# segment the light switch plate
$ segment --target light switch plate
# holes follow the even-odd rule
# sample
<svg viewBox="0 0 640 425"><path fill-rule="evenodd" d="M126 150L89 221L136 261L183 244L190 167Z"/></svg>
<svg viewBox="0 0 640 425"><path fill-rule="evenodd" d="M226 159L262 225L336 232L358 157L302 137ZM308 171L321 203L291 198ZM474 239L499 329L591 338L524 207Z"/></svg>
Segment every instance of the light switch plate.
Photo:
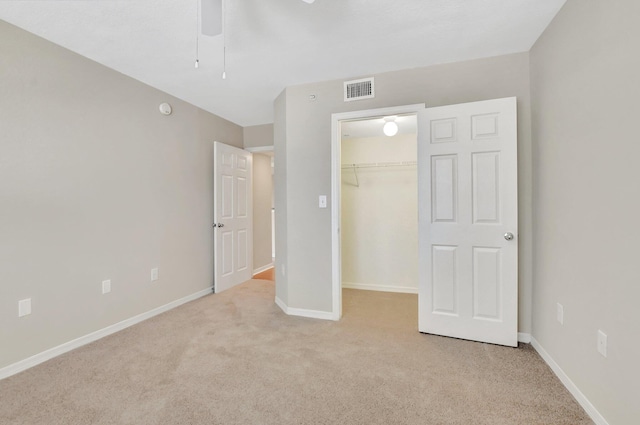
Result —
<svg viewBox="0 0 640 425"><path fill-rule="evenodd" d="M110 292L111 292L111 280L105 280L103 281L102 282L102 294L106 294Z"/></svg>
<svg viewBox="0 0 640 425"><path fill-rule="evenodd" d="M153 268L151 271L151 281L157 281L159 279L158 274L158 268Z"/></svg>
<svg viewBox="0 0 640 425"><path fill-rule="evenodd" d="M325 195L320 195L319 198L319 208L327 208L327 196Z"/></svg>

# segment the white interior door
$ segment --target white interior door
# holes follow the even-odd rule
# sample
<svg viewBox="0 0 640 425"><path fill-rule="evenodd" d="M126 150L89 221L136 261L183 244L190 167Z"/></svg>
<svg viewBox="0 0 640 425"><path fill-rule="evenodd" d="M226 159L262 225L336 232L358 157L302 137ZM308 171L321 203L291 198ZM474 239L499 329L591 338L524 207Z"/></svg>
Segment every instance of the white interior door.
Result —
<svg viewBox="0 0 640 425"><path fill-rule="evenodd" d="M251 279L253 267L252 214L252 156L250 152L217 142L214 142L215 179L214 186L214 240L215 254L214 292L219 292Z"/></svg>
<svg viewBox="0 0 640 425"><path fill-rule="evenodd" d="M517 129L516 98L508 98L426 109L419 114L419 137L418 150L419 172L419 326L420 332L517 347L518 262L517 219Z"/></svg>

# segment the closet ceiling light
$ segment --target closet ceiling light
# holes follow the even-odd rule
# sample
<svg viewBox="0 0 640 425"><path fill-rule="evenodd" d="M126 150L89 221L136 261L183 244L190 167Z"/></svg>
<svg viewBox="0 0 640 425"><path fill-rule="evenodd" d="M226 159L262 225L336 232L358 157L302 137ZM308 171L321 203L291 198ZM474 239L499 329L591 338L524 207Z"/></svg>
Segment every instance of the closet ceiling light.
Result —
<svg viewBox="0 0 640 425"><path fill-rule="evenodd" d="M395 136L398 132L398 125L393 121L389 121L385 123L383 127L383 131L385 135L390 137Z"/></svg>

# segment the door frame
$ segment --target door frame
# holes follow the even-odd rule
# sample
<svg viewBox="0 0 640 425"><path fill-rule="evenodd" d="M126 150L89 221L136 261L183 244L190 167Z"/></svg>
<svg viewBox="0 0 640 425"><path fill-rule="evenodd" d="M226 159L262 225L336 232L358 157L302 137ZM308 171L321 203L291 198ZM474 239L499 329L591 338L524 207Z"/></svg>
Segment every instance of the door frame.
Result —
<svg viewBox="0 0 640 425"><path fill-rule="evenodd" d="M342 317L342 274L341 265L342 261L340 228L341 222L341 136L340 125L341 121L372 118L394 115L413 114L425 109L426 104L416 104L356 111L337 113L333 113L331 117L332 126L331 155L331 209L332 265L332 306L331 319L337 321Z"/></svg>

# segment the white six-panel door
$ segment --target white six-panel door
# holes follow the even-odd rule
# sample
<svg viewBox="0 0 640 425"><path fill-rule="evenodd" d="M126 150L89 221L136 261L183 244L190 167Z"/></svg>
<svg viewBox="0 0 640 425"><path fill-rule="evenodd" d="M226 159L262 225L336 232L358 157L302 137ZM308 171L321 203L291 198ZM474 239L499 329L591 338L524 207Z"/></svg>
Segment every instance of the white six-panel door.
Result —
<svg viewBox="0 0 640 425"><path fill-rule="evenodd" d="M251 279L253 266L252 213L252 153L218 142L214 142L215 179L214 184L214 254L215 258L214 291L217 293Z"/></svg>
<svg viewBox="0 0 640 425"><path fill-rule="evenodd" d="M419 328L421 332L517 347L518 262L517 219L517 145L516 98L508 98L426 109L418 115L420 131L418 147L419 179Z"/></svg>

